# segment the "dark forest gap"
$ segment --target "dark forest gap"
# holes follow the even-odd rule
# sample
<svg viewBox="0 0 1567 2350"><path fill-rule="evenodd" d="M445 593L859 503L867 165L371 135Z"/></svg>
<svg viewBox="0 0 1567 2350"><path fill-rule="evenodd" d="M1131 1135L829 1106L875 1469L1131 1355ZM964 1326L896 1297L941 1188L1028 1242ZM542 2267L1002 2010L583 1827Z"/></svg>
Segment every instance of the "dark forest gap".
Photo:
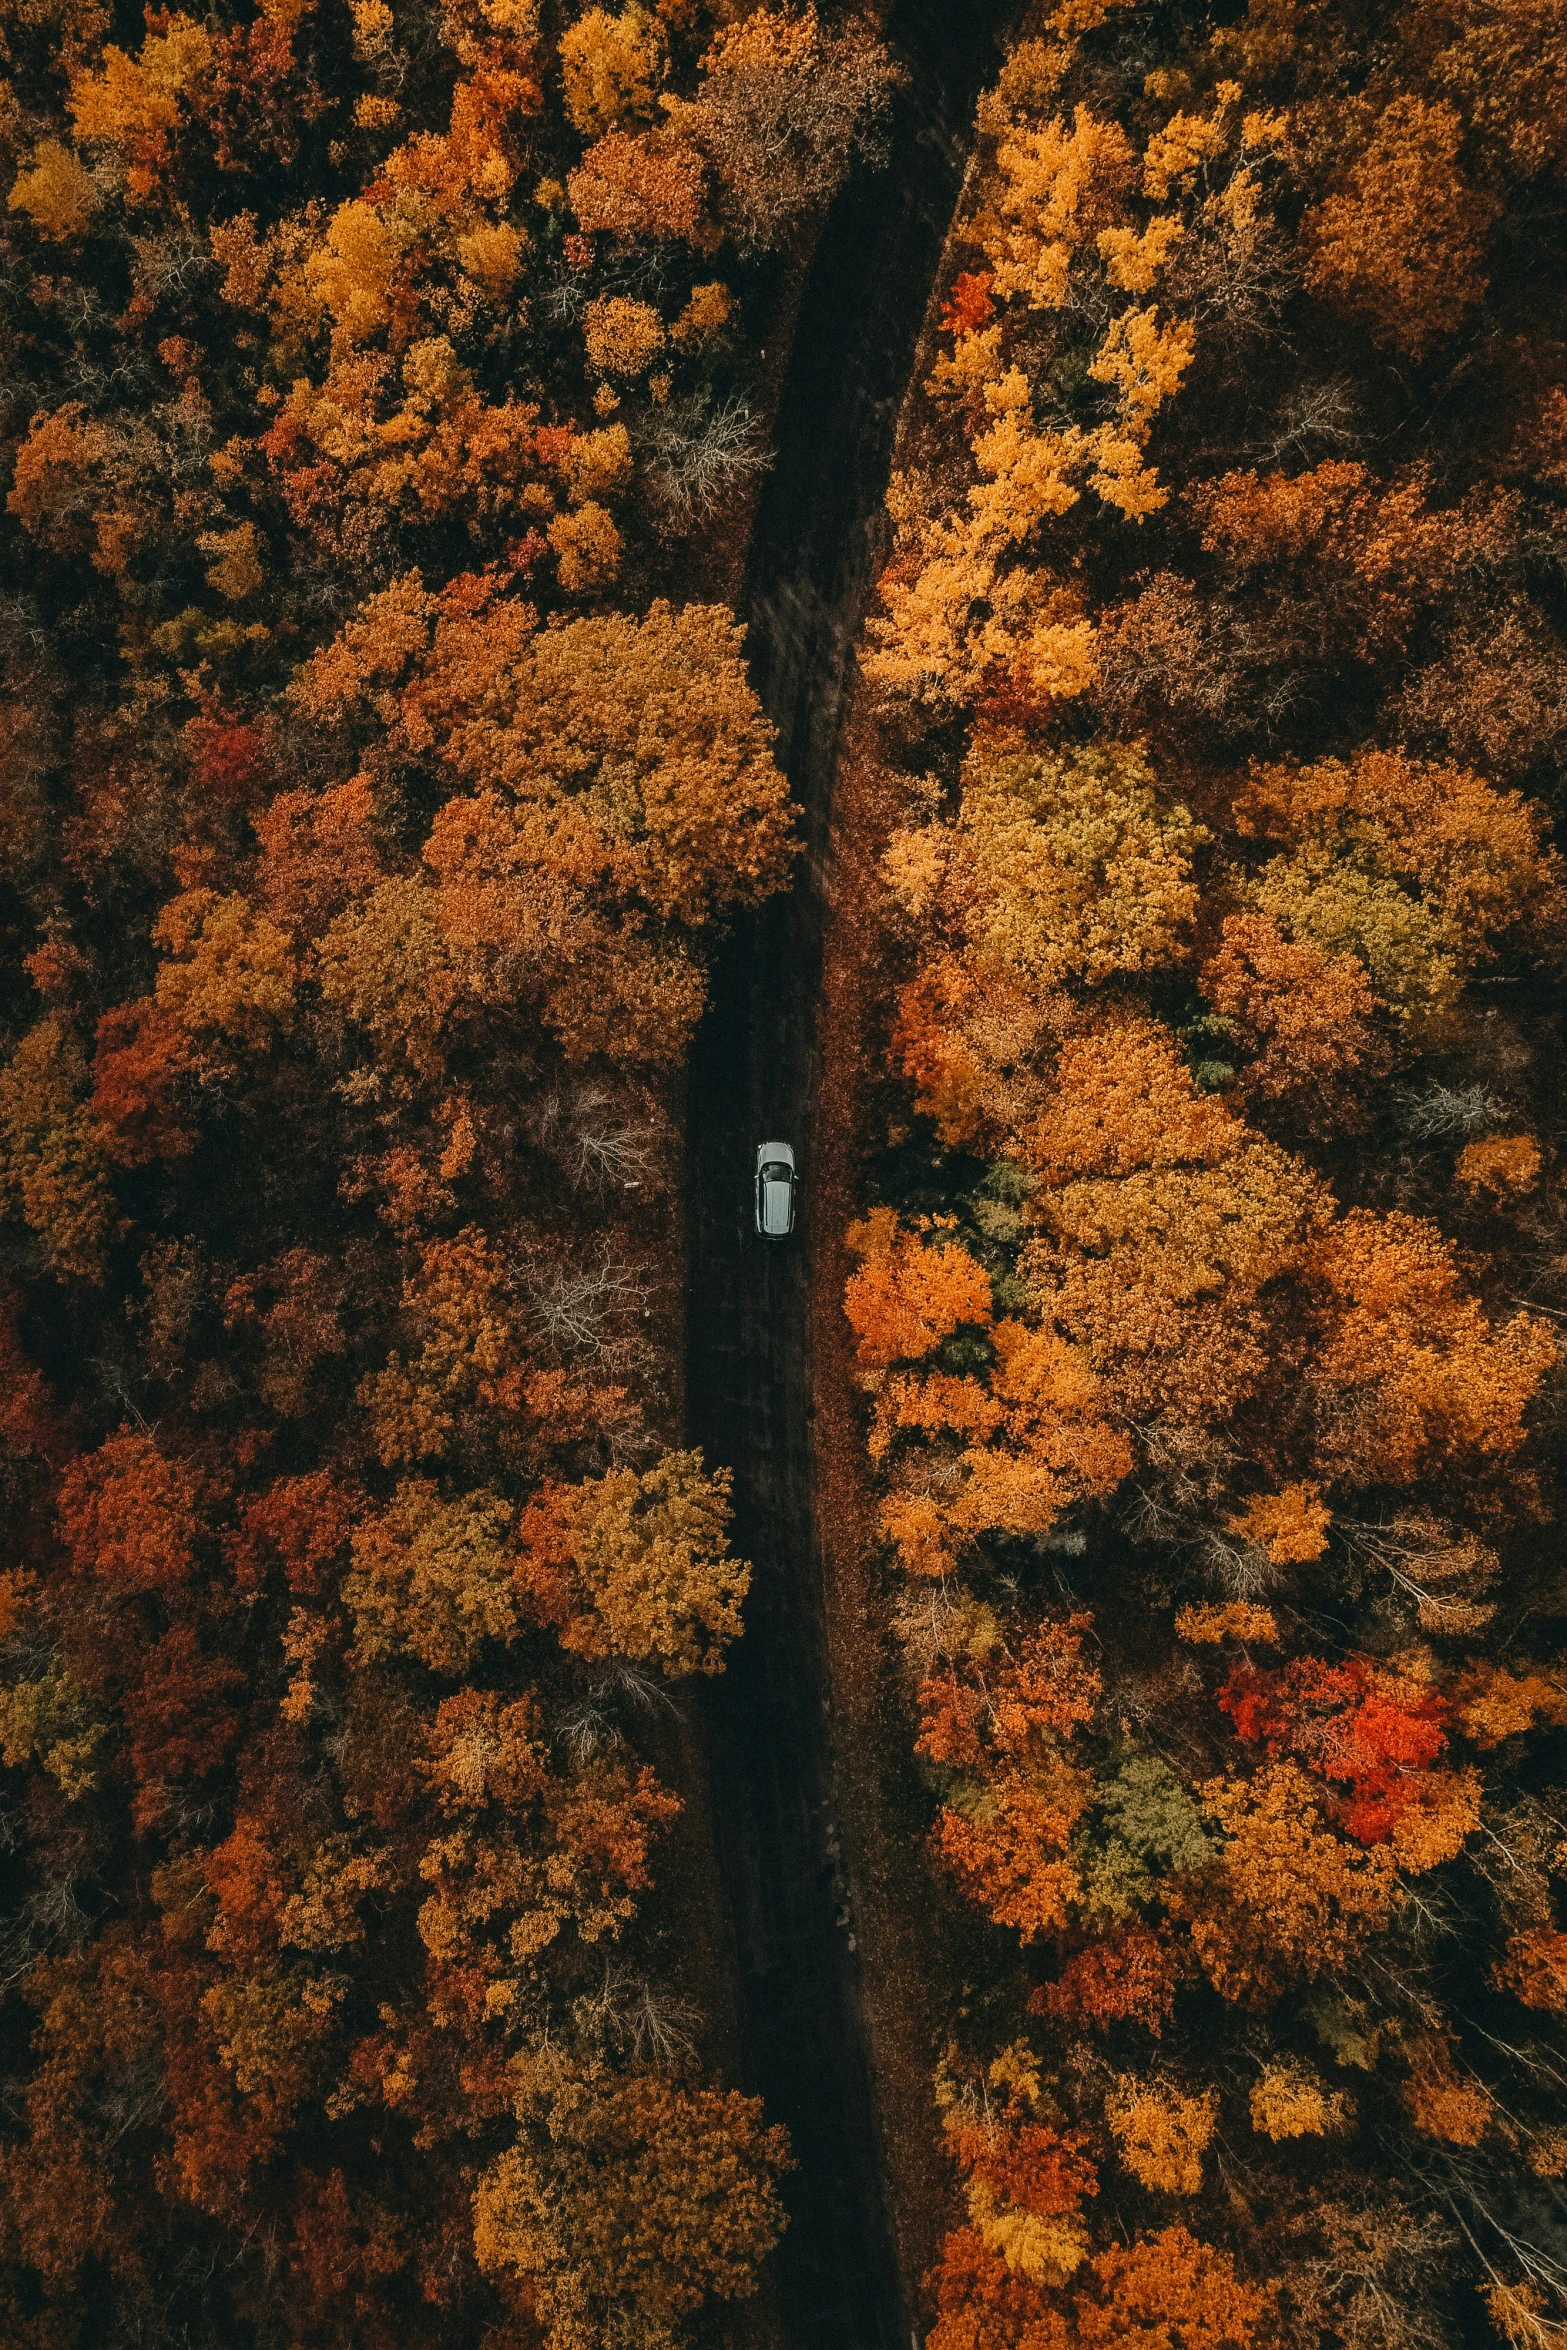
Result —
<svg viewBox="0 0 1567 2350"><path fill-rule="evenodd" d="M939 0L902 0L887 29L912 78L897 100L888 166L853 183L832 211L807 289L780 411L777 458L759 507L744 605L750 665L800 808L806 846L796 887L736 930L711 977L710 1005L692 1051L689 1137L688 1403L691 1439L735 1472L736 1544L756 1565L745 1634L708 1699L713 1795L721 1868L738 1958L748 2086L790 2130L799 2167L786 2185L792 2224L777 2259L785 2324L796 2350L903 2350L913 2330L884 2212L879 2131L859 2006L849 1895L837 1849L830 1683L814 1517L809 1394L812 1068L833 760L847 659L868 595L896 420L964 167L977 96L994 63L995 2L962 12ZM756 1141L773 1132L794 1141L804 1180L802 1226L793 1241L769 1249L753 1232L749 1184Z"/></svg>

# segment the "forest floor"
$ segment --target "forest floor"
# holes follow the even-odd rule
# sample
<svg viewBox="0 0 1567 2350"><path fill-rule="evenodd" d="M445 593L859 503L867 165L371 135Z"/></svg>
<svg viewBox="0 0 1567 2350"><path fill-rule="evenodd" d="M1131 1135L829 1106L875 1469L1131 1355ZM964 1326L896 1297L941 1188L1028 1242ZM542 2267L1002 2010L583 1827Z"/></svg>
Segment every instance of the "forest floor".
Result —
<svg viewBox="0 0 1567 2350"><path fill-rule="evenodd" d="M736 928L715 970L691 1065L688 1129L688 1427L711 1461L735 1469L736 1546L755 1563L745 1635L707 1699L712 1800L741 1993L745 2083L790 2130L798 2166L786 2186L792 2222L777 2261L782 2335L802 2350L900 2350L912 2338L911 2288L928 2251L935 2159L927 2082L932 2052L919 1939L923 1869L883 1775L901 1767L907 1741L886 1724L881 1632L852 1528L819 1528L818 1494L839 1491L846 1380L829 1380L826 1478L817 1459L814 1325L824 1366L841 1356L836 1308L814 1268L835 1263L850 1177L840 1158L849 1134L831 1106L841 1073L818 1067L818 1011L832 882L829 867L833 777L848 664L880 554L881 510L898 418L963 171L977 95L994 64L995 6L959 16L940 0L902 0L887 29L911 74L898 102L887 167L854 182L833 210L806 287L778 423L777 456L759 504L744 604L750 665L798 803L805 846L795 887ZM802 1226L792 1244L765 1247L751 1225L755 1143L774 1134L794 1141L804 1181Z"/></svg>

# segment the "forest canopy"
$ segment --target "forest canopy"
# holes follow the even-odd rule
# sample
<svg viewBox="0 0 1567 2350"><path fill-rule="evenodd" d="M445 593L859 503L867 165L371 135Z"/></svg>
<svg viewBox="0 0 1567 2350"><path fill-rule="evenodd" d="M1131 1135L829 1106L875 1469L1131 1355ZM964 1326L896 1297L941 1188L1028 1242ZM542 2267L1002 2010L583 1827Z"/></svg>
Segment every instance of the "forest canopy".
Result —
<svg viewBox="0 0 1567 2350"><path fill-rule="evenodd" d="M784 2223L787 2135L723 2074L731 2005L690 1697L742 1635L751 1570L734 1537L730 1467L687 1443L681 1406L680 1085L716 939L790 877L795 824L733 605L777 387L761 363L837 187L876 148L894 69L872 26L835 11L674 5L542 12L527 0L244 0L205 14L64 4L0 11L5 589L1 614L0 1448L11 1542L0 1584L5 2119L0 2129L0 2337L33 2350L100 2342L583 2345L677 2340L755 2291Z"/></svg>
<svg viewBox="0 0 1567 2350"><path fill-rule="evenodd" d="M977 117L977 147L902 423L839 785L871 960L843 1289L868 1499L944 1965L934 2083L951 2196L924 2289L932 2350L1027 2350L1092 2340L1404 2350L1483 2338L1543 2350L1567 2320L1560 2195L1567 1693L1559 1548L1564 1206L1559 1151L1562 959L1564 335L1559 310L1564 29L1559 9L1462 1L1421 11L1255 0L1235 11L1071 0L1027 10Z"/></svg>
<svg viewBox="0 0 1567 2350"><path fill-rule="evenodd" d="M886 2257L926 2350L1552 2350L1566 2326L1567 1680L1560 1536L1567 1257L1563 1148L1567 31L1558 0L1042 0L964 30L984 92L905 398L877 410L890 464L830 774L787 773L744 618L751 542L822 236L891 155L909 217L935 184L918 26L881 0L220 0L211 10L0 0L0 1488L0 2340L21 2350L703 2350L784 2342L774 2269L801 2164L745 2038L738 1877L715 1832L706 1710L778 1575L828 1570L818 1727L834 1802L809 1797L820 1939L853 1987L890 2228ZM692 1436L687 1079L726 938L791 888L823 1042L806 1125L811 1359L793 1368L818 1522L803 1560L747 1501L749 1463ZM895 2003L919 2048L912 2093L876 2020Z"/></svg>

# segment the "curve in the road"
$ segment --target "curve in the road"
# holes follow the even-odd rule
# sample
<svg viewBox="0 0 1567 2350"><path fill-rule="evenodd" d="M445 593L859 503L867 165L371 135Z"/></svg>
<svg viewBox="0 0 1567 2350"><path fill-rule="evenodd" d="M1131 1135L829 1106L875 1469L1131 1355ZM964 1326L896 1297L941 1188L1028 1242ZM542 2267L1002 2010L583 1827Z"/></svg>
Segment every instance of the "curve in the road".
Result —
<svg viewBox="0 0 1567 2350"><path fill-rule="evenodd" d="M717 1842L738 1959L748 2084L790 2129L798 2166L786 2185L791 2224L778 2258L780 2300L792 2350L905 2350L913 2332L884 2211L876 2114L857 1995L851 1909L837 1849L830 1691L812 1491L808 1349L813 1017L819 976L833 755L847 660L868 594L896 421L965 163L976 98L995 57L996 0L897 0L887 34L910 74L897 102L887 167L852 183L833 209L807 286L781 406L776 460L758 514L744 606L751 668L800 807L806 850L795 887L738 928L716 966L691 1065L688 1161L689 1234L688 1417L692 1440L735 1473L736 1541L756 1566L744 1635L710 1694L708 1720ZM749 1189L755 1143L774 1134L794 1141L804 1177L803 1228L792 1243L765 1245L752 1231Z"/></svg>

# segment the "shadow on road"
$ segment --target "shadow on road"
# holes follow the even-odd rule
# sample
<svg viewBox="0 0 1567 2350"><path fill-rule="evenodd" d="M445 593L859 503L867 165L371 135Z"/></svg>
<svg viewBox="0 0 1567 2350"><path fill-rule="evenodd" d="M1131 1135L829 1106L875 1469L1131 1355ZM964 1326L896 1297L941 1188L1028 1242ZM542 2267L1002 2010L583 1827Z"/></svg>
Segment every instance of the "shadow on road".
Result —
<svg viewBox="0 0 1567 2350"><path fill-rule="evenodd" d="M909 67L887 169L851 184L833 210L807 289L780 411L777 460L758 512L744 611L753 680L778 731L807 846L795 888L740 926L719 959L692 1058L689 1133L688 1415L692 1441L735 1471L736 1543L756 1565L745 1634L706 1700L719 1857L739 1967L748 2085L789 2128L799 2166L786 2187L792 2222L779 2255L780 2300L794 2350L904 2350L913 2331L885 2220L876 2118L859 2012L850 1903L837 1856L829 1676L813 1510L810 1432L811 1073L833 755L846 662L866 602L897 415L962 175L977 94L994 68L999 5L912 0L894 7L888 35ZM801 1230L791 1242L764 1244L752 1230L750 1184L756 1142L776 1134L795 1143L804 1181Z"/></svg>

